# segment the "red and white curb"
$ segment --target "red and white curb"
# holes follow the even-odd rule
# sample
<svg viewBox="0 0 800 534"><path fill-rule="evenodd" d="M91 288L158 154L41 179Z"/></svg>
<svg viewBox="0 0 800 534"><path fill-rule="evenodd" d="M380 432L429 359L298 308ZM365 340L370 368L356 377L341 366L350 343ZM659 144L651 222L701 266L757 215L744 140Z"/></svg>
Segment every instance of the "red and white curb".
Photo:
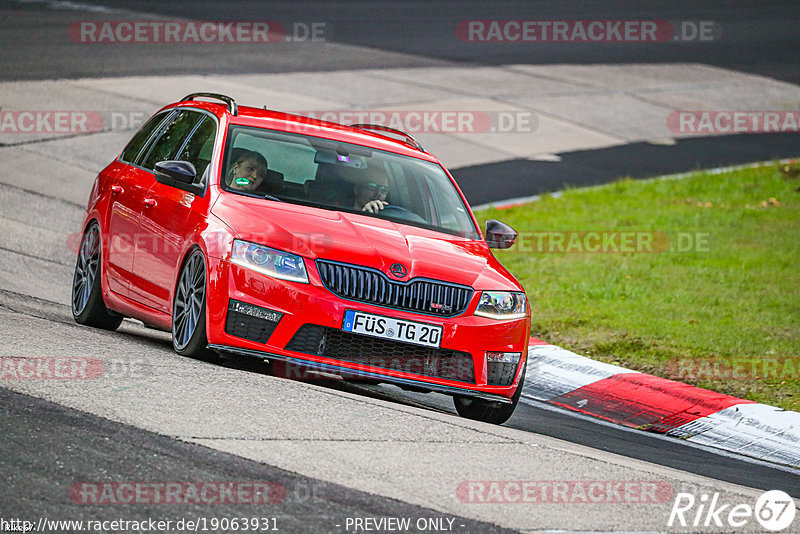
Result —
<svg viewBox="0 0 800 534"><path fill-rule="evenodd" d="M526 381L522 396L630 427L677 437L691 442L721 449L769 462L800 468L800 412L788 411L608 364L596 361L531 337L528 355Z"/></svg>

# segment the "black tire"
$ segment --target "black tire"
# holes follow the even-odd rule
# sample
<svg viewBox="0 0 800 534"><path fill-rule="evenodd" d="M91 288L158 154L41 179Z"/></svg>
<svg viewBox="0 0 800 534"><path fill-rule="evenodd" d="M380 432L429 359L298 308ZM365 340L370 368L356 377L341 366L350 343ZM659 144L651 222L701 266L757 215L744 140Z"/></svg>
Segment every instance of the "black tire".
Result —
<svg viewBox="0 0 800 534"><path fill-rule="evenodd" d="M456 411L462 417L494 424L501 424L507 421L511 416L517 407L524 383L525 376L524 371L517 389L512 397L512 403L508 404L469 397L454 396L453 398Z"/></svg>
<svg viewBox="0 0 800 534"><path fill-rule="evenodd" d="M216 359L216 353L207 349L206 318L206 267L203 253L198 249L193 249L185 260L180 272L173 301L172 324L173 347L176 352L181 355L205 360Z"/></svg>
<svg viewBox="0 0 800 534"><path fill-rule="evenodd" d="M77 323L84 325L113 331L117 329L123 320L122 316L110 311L106 306L102 297L101 284L102 262L102 240L98 223L94 220L87 228L82 237L78 253L72 287L71 298L71 306L73 317Z"/></svg>

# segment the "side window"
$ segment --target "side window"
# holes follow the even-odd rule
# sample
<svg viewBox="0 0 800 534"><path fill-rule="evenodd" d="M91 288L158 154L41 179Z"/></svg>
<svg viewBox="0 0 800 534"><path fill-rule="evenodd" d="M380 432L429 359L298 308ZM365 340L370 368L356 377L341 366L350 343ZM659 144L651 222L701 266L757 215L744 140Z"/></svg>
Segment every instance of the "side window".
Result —
<svg viewBox="0 0 800 534"><path fill-rule="evenodd" d="M200 181L205 171L211 160L216 132L216 122L206 115L201 121L184 145L176 159L190 162L194 165L197 172L197 177L196 182Z"/></svg>
<svg viewBox="0 0 800 534"><path fill-rule="evenodd" d="M139 154L146 143L151 136L171 112L166 112L152 117L139 131L130 141L124 150L120 159L127 163L136 163L136 159Z"/></svg>
<svg viewBox="0 0 800 534"><path fill-rule="evenodd" d="M189 111L181 111L166 128L158 139L152 146L149 153L140 165L147 169L152 170L157 162L173 159L173 158L195 125L204 117L201 113Z"/></svg>

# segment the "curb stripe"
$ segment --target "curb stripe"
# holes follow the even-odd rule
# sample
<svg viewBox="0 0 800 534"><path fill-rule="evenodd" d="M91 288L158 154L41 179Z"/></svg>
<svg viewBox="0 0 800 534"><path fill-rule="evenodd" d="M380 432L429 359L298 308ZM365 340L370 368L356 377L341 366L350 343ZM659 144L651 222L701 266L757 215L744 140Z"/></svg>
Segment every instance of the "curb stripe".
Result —
<svg viewBox="0 0 800 534"><path fill-rule="evenodd" d="M575 390L550 400L551 403L631 427L637 427L650 431L665 433L675 428L743 402L751 402L655 376L641 373L621 373Z"/></svg>
<svg viewBox="0 0 800 534"><path fill-rule="evenodd" d="M547 401L616 374L630 371L621 367L592 360L556 346L548 344L542 344L529 347L526 380L524 394L539 400Z"/></svg>
<svg viewBox="0 0 800 534"><path fill-rule="evenodd" d="M697 443L721 448L772 462L796 467L800 467L800 413L758 403L750 403L733 406L672 430L668 434Z"/></svg>
<svg viewBox="0 0 800 534"><path fill-rule="evenodd" d="M522 398L537 400L629 427L655 432L774 463L800 468L800 413L765 405L593 360L531 337L529 343L526 377Z"/></svg>

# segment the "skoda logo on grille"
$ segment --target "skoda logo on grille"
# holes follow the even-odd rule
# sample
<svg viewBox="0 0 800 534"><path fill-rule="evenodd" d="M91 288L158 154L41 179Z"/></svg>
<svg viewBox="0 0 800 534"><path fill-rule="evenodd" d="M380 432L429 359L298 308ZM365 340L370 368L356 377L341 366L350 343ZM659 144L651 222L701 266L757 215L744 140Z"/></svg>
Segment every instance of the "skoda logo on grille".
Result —
<svg viewBox="0 0 800 534"><path fill-rule="evenodd" d="M407 268L403 265L399 263L395 263L390 266L390 271L395 277L402 278L407 275Z"/></svg>

